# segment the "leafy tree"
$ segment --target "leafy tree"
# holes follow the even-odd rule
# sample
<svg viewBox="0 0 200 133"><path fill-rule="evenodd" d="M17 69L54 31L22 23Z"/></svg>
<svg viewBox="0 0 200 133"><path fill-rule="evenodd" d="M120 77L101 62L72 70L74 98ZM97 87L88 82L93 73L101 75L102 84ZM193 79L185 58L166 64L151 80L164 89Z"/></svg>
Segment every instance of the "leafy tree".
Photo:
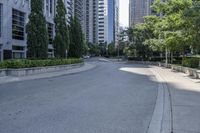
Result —
<svg viewBox="0 0 200 133"><path fill-rule="evenodd" d="M149 40L145 40L145 44L149 45L153 50L158 50L163 51L165 48L166 52L166 60L169 50L172 54L173 56L173 52L181 52L184 56L185 50L189 45L191 40L187 33L184 26L188 25L188 21L184 19L183 14L184 11L188 9L191 5L192 0L169 0L165 2L162 2L158 0L156 0L153 5L154 10L159 14L160 14L160 20L159 18L157 22L155 22L155 26L153 28L153 32L155 36L152 36Z"/></svg>
<svg viewBox="0 0 200 133"><path fill-rule="evenodd" d="M29 58L47 58L48 56L47 51L48 53L48 34L46 26L46 22L45 18L43 14L43 0L32 0L31 3L31 12L29 16L29 21L26 27L27 31L27 46L28 50L27 54Z"/></svg>
<svg viewBox="0 0 200 133"><path fill-rule="evenodd" d="M108 55L111 56L116 56L116 52L115 43L113 42L109 44L108 47Z"/></svg>
<svg viewBox="0 0 200 133"><path fill-rule="evenodd" d="M143 23L136 25L133 27L132 28L132 35L130 33L128 34L132 36L132 41L132 42L130 46L136 48L132 50L135 50L135 55L138 57L142 58L144 60L148 58L151 54L150 50L148 46L149 45L144 45L145 40L149 38L149 34L145 27L145 24Z"/></svg>
<svg viewBox="0 0 200 133"><path fill-rule="evenodd" d="M107 53L107 42L103 43L100 43L99 45L100 51L100 55L103 56L108 56Z"/></svg>
<svg viewBox="0 0 200 133"><path fill-rule="evenodd" d="M55 56L57 57L61 57L63 58L67 56L66 53L66 49L68 52L69 48L69 34L68 27L66 21L66 14L67 14L65 6L63 2L63 0L57 0L56 13L54 21L55 21L55 27L56 35L54 40Z"/></svg>
<svg viewBox="0 0 200 133"><path fill-rule="evenodd" d="M88 43L89 49L89 53L93 56L99 56L100 54L100 47L96 44Z"/></svg>
<svg viewBox="0 0 200 133"><path fill-rule="evenodd" d="M189 7L186 11L185 9L184 15L184 19L188 22L185 26L185 30L184 30L187 34L188 38L189 37L191 44L192 52L195 54L200 54L200 44L199 46L200 38L200 31L199 33L200 29L200 4L199 0L193 0L192 5L191 3L190 9Z"/></svg>
<svg viewBox="0 0 200 133"><path fill-rule="evenodd" d="M89 45L87 41L86 42L85 38L83 38L83 54L86 55L88 54L89 50L89 46L87 45Z"/></svg>
<svg viewBox="0 0 200 133"><path fill-rule="evenodd" d="M73 18L72 18L70 26L70 39L69 52L69 56L72 57L76 57L78 58L82 56L83 52L84 36L82 31L81 26L76 16Z"/></svg>

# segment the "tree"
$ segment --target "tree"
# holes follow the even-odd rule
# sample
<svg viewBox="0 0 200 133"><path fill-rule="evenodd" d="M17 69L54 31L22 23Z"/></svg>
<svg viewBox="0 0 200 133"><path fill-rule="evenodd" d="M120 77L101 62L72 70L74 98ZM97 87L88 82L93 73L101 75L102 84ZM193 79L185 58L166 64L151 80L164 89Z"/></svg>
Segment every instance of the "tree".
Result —
<svg viewBox="0 0 200 133"><path fill-rule="evenodd" d="M101 43L99 44L100 52L101 56L108 56L107 53L107 42L103 43Z"/></svg>
<svg viewBox="0 0 200 133"><path fill-rule="evenodd" d="M47 51L48 53L48 34L46 26L46 22L45 18L43 14L43 0L32 0L31 3L31 12L29 16L29 21L26 27L27 31L27 46L28 50L27 54L29 58L47 58L48 56Z"/></svg>
<svg viewBox="0 0 200 133"><path fill-rule="evenodd" d="M161 2L160 0L156 0L153 5L153 9L158 13L156 14L160 14L160 19L157 20L159 21L155 21L155 23L152 29L153 29L154 36L151 36L149 39L145 40L145 44L149 45L153 50L159 50L162 52L165 48L166 54L166 64L167 62L168 53L172 53L171 54L172 57L174 52L179 52L183 54L184 56L185 50L188 46L189 48L190 40L191 40L187 33L185 29L186 25L188 25L188 21L183 17L183 12L188 9L191 5L192 0L169 0L165 2Z"/></svg>
<svg viewBox="0 0 200 133"><path fill-rule="evenodd" d="M98 45L96 44L88 43L89 49L89 53L93 56L99 56L100 54L100 49Z"/></svg>
<svg viewBox="0 0 200 133"><path fill-rule="evenodd" d="M109 44L108 47L108 55L111 56L116 56L116 54L115 43L113 42Z"/></svg>
<svg viewBox="0 0 200 133"><path fill-rule="evenodd" d="M83 39L83 54L86 55L88 54L89 50L89 46L87 45L89 45L87 41L85 40L85 36Z"/></svg>
<svg viewBox="0 0 200 133"><path fill-rule="evenodd" d="M55 24L55 28L56 34L53 44L54 43L55 52L55 56L57 57L61 57L63 58L67 56L66 53L66 49L68 52L69 48L69 34L68 27L66 22L67 18L66 20L66 14L67 14L65 6L63 2L63 0L57 0L56 13L54 20Z"/></svg>
<svg viewBox="0 0 200 133"><path fill-rule="evenodd" d="M185 32L186 32L188 37L190 37L191 47L193 54L200 54L200 44L199 46L200 38L200 31L199 33L200 29L200 5L199 0L193 0L193 3L192 1L191 7L186 10L185 9L184 16L183 14L185 21L186 19L188 23L185 26Z"/></svg>
<svg viewBox="0 0 200 133"><path fill-rule="evenodd" d="M131 49L135 51L135 55L138 57L139 57L143 60L148 59L151 54L150 50L148 46L149 45L144 45L145 40L149 38L149 34L148 31L147 31L144 23L139 23L141 24L138 24L131 28L133 29L128 31L132 31L131 35L129 32L129 36L133 36L131 37L132 41L131 39L131 43L130 47L134 47L135 49L130 48L129 50L131 50Z"/></svg>
<svg viewBox="0 0 200 133"><path fill-rule="evenodd" d="M70 26L70 39L69 54L70 57L76 57L78 58L82 56L83 52L83 51L84 35L82 31L81 25L80 25L79 21L76 16L73 18L72 18Z"/></svg>

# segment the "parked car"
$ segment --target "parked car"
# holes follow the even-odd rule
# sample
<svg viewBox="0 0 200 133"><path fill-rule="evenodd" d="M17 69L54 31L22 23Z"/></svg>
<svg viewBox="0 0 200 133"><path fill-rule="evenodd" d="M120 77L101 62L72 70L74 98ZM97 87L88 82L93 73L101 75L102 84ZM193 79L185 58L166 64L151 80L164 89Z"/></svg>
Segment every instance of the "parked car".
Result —
<svg viewBox="0 0 200 133"><path fill-rule="evenodd" d="M84 55L83 58L85 59L89 59L91 57L88 55Z"/></svg>

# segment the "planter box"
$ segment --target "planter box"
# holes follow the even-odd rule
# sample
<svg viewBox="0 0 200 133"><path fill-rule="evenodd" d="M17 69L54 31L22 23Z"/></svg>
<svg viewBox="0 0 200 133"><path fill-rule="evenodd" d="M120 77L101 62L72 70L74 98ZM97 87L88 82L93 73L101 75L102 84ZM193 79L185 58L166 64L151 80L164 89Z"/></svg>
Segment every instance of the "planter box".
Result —
<svg viewBox="0 0 200 133"><path fill-rule="evenodd" d="M7 76L7 69L0 69L0 77Z"/></svg>
<svg viewBox="0 0 200 133"><path fill-rule="evenodd" d="M26 76L38 74L46 73L50 72L63 71L75 68L78 68L84 65L84 63L80 63L78 64L62 65L55 66L39 67L29 68L13 69L9 69L5 70L6 74L5 76Z"/></svg>
<svg viewBox="0 0 200 133"><path fill-rule="evenodd" d="M186 67L181 66L171 65L171 69L176 71L186 73L186 74L195 78L200 78L200 70L196 69L194 69Z"/></svg>
<svg viewBox="0 0 200 133"><path fill-rule="evenodd" d="M188 74L188 75L193 77L195 78L199 78L200 80L200 70L186 67L175 65L170 64L166 65L165 63L156 62L142 61L132 61L130 62L141 64L153 65L163 67L169 68L175 71L182 72Z"/></svg>

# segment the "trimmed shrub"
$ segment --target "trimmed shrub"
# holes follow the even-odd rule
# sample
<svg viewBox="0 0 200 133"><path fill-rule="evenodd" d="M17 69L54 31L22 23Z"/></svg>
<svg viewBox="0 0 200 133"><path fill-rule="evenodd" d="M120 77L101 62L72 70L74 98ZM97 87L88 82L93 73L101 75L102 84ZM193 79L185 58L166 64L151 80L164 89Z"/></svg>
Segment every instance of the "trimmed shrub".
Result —
<svg viewBox="0 0 200 133"><path fill-rule="evenodd" d="M72 59L54 59L38 60L10 60L4 61L0 63L0 68L25 68L40 67L50 66L61 65L74 64L78 63L82 63L83 61L82 59L78 59L74 58Z"/></svg>
<svg viewBox="0 0 200 133"><path fill-rule="evenodd" d="M199 66L200 58L190 57L192 58L184 58L183 61L183 66L193 68L199 68Z"/></svg>

